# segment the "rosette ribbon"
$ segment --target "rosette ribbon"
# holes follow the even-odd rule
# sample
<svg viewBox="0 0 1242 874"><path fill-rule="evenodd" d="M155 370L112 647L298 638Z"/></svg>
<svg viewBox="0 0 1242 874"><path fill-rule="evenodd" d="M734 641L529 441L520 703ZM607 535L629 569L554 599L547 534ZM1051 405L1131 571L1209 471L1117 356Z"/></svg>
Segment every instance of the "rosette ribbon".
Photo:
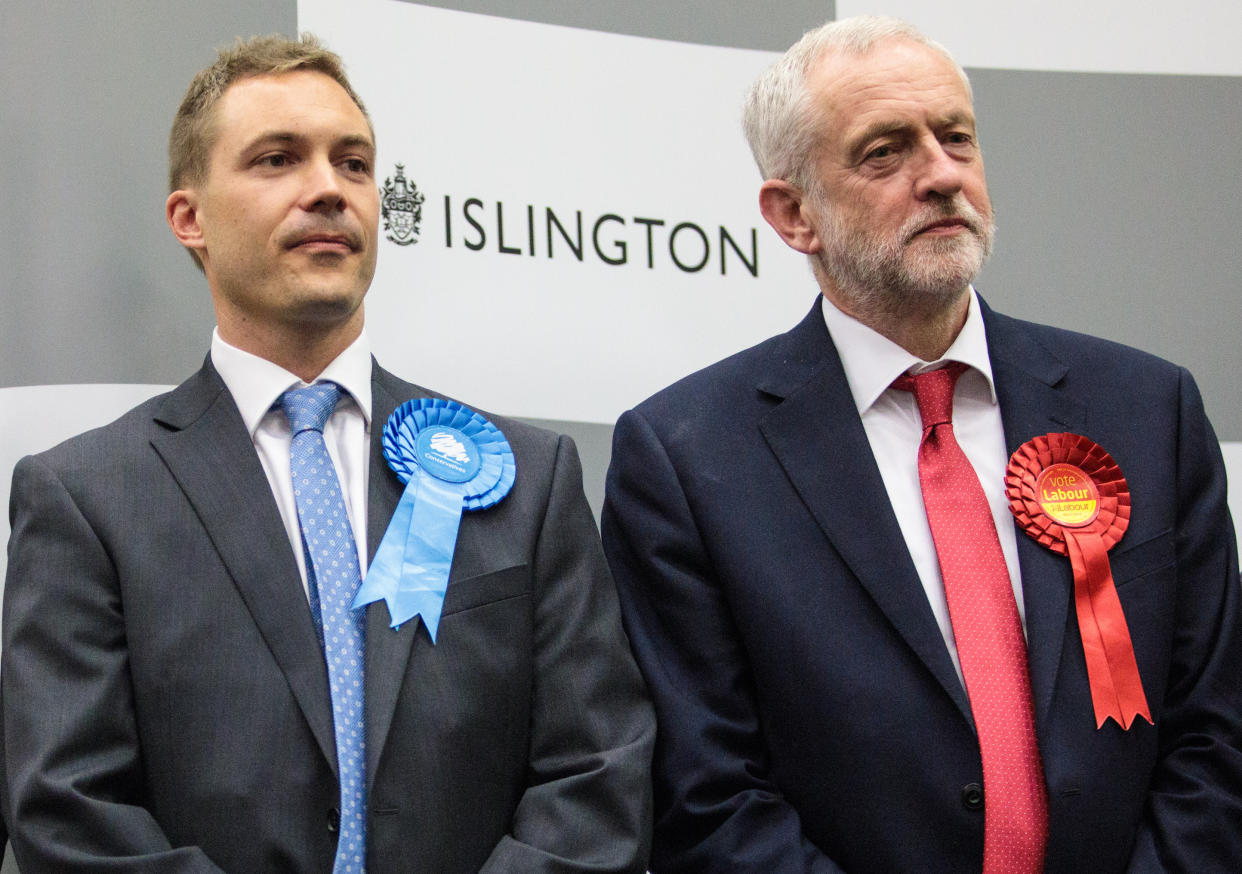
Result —
<svg viewBox="0 0 1242 874"><path fill-rule="evenodd" d="M483 416L458 403L439 399L416 399L399 406L387 421L383 435L384 456L406 487L353 604L354 609L381 599L387 604L393 629L420 615L433 643L436 639L462 513L490 508L506 496L515 482L516 462L504 434Z"/></svg>
<svg viewBox="0 0 1242 874"><path fill-rule="evenodd" d="M1117 464L1105 450L1086 437L1070 433L1050 433L1026 442L1009 459L1005 480L1010 509L1025 532L1046 548L1069 558L1073 572L1076 612L1083 646L1097 729L1111 717L1127 731L1138 715L1153 723L1138 670L1132 642L1111 572L1107 551L1121 539L1129 524L1131 506L1129 488Z"/></svg>

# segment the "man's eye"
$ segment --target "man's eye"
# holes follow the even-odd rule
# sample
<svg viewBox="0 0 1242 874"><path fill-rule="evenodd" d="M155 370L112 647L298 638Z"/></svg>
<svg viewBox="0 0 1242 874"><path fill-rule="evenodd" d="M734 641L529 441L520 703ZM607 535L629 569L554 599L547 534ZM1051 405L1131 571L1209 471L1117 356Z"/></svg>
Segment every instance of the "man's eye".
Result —
<svg viewBox="0 0 1242 874"><path fill-rule="evenodd" d="M895 153L895 149L890 145L885 145L876 148L867 153L866 160L873 160L889 158Z"/></svg>
<svg viewBox="0 0 1242 874"><path fill-rule="evenodd" d="M261 165L275 168L287 166L289 162L288 156L280 153L265 155L260 158L257 163Z"/></svg>
<svg viewBox="0 0 1242 874"><path fill-rule="evenodd" d="M369 165L366 160L359 158L349 158L344 163L346 168L349 172L356 173L367 173L369 170Z"/></svg>

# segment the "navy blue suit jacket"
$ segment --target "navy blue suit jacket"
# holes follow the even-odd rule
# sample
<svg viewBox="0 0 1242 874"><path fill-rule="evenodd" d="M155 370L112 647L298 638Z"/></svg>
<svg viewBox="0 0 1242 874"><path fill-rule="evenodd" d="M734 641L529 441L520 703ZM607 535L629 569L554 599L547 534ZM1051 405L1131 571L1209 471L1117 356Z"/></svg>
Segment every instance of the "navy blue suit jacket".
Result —
<svg viewBox="0 0 1242 874"><path fill-rule="evenodd" d="M983 830L980 757L968 703L903 540L817 301L795 329L690 376L623 415L616 428L603 522L605 545L621 594L627 628L657 705L657 822L653 872L964 872L981 869ZM1192 378L1184 369L1117 344L997 315L984 306L986 331L1008 450L1049 431L1085 434L1114 455L1133 492L1133 519L1109 557L1155 724L1095 726L1075 610L1070 562L1019 533L1032 685L1050 808L1047 872L1237 871L1242 859L1242 653L1237 556L1220 453Z"/></svg>

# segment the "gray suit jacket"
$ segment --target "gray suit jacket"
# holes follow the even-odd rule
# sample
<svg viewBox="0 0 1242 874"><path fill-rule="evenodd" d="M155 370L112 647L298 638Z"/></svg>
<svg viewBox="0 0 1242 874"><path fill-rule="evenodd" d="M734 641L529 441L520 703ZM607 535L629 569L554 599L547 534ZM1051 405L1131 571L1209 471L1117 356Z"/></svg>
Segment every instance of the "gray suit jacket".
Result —
<svg viewBox="0 0 1242 874"><path fill-rule="evenodd" d="M338 789L327 673L296 566L273 496L231 396L209 363L186 383L107 426L18 463L12 488L12 534L4 610L3 699L12 842L24 874L43 872L327 872L332 869ZM655 726L618 617L616 598L582 489L579 462L570 439L494 416L512 446L517 461L517 484L498 506L463 516L437 644L418 620L391 630L383 601L369 605L366 645L367 759L370 803L368 872L640 872L645 867L649 828L649 762ZM403 489L381 455L381 427L400 402L433 394L374 367L368 540L372 556Z"/></svg>

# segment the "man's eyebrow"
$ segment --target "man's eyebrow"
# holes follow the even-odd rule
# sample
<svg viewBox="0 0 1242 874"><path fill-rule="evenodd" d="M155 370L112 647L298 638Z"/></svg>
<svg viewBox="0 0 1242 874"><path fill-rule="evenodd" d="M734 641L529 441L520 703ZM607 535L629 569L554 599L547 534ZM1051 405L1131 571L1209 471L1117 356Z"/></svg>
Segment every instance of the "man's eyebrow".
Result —
<svg viewBox="0 0 1242 874"><path fill-rule="evenodd" d="M959 111L945 114L934 121L937 127L946 127L956 125L964 125L969 127L973 130L976 124L976 119L972 112Z"/></svg>
<svg viewBox="0 0 1242 874"><path fill-rule="evenodd" d="M880 120L866 127L856 134L850 137L847 143L847 154L854 155L872 141L887 136L907 133L916 126L910 122L905 120ZM975 117L970 112L951 112L933 119L933 127L942 128L957 125L965 125L973 130L975 126Z"/></svg>
<svg viewBox="0 0 1242 874"><path fill-rule="evenodd" d="M854 155L872 141L890 135L905 133L911 130L913 126L908 121L882 120L869 125L850 137L847 143L847 154Z"/></svg>
<svg viewBox="0 0 1242 874"><path fill-rule="evenodd" d="M294 132L278 130L272 130L259 133L251 139L246 148L247 151L273 144L292 144L304 141L308 137ZM375 147L371 137L361 134L350 134L340 138L333 143L334 147L341 147L354 148L361 147L373 151Z"/></svg>
<svg viewBox="0 0 1242 874"><path fill-rule="evenodd" d="M295 142L302 137L292 132L274 130L272 131L263 131L251 138L250 145L255 145L272 142Z"/></svg>
<svg viewBox="0 0 1242 874"><path fill-rule="evenodd" d="M344 136L337 143L338 146L351 147L359 147L374 151L375 147L371 138L367 136L359 134Z"/></svg>

